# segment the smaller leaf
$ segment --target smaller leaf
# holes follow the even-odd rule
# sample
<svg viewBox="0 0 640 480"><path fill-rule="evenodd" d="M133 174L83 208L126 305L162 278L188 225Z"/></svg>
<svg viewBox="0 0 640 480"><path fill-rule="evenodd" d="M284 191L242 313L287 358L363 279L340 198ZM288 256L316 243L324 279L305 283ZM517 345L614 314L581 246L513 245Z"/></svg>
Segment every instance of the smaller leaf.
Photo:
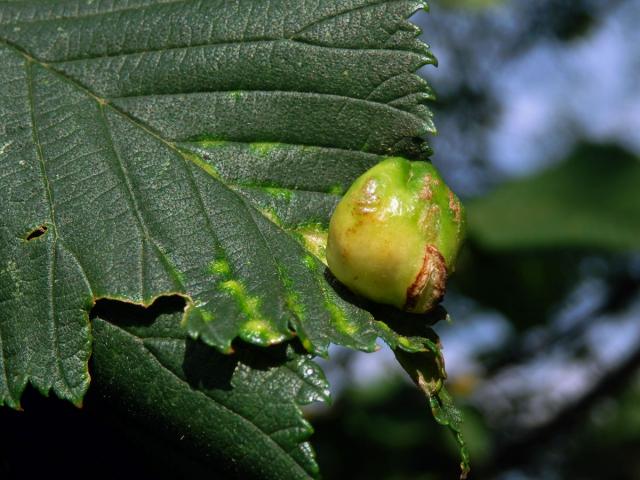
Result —
<svg viewBox="0 0 640 480"><path fill-rule="evenodd" d="M310 356L297 353L291 345L282 344L265 350L241 344L234 355L224 355L198 341L186 338L186 334L180 327L181 309L152 318L142 308L111 301L110 308L99 309L98 315L113 320L117 325L98 317L92 321L95 336L92 374L98 390L105 393L118 408L127 412L127 417L146 426L177 448L242 478L276 479L313 478L319 474L311 445L306 441L314 429L302 416L299 406L315 401L326 401L329 396L328 385L318 365L313 362Z"/></svg>
<svg viewBox="0 0 640 480"><path fill-rule="evenodd" d="M462 413L455 405L452 398L444 386L446 375L443 358L439 348L435 351L423 352L410 352L400 349L393 350L397 359L413 380L427 397L434 418L439 424L449 427L455 437L459 447L461 456L461 480L466 479L470 471L470 460L467 448L461 432L463 418Z"/></svg>

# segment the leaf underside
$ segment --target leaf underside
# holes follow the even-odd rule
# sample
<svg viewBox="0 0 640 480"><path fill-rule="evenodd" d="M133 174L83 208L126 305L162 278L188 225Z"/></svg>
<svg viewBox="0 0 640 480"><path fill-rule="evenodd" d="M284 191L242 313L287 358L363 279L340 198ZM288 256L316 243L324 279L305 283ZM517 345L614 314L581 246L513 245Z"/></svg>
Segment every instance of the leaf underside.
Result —
<svg viewBox="0 0 640 480"><path fill-rule="evenodd" d="M96 317L92 323L96 335L92 365L99 391L105 391L109 402L129 412L128 421L153 427L153 431L202 462L224 469L235 478L292 479L314 476L319 472L307 440L313 429L301 416L299 405L325 400L328 395L328 385L321 371L308 355L299 354L285 344L267 349L243 346L234 356L221 354L199 342L186 338L185 330L179 327L180 313L165 313L146 324L139 308L123 307L117 313L117 319Z"/></svg>
<svg viewBox="0 0 640 480"><path fill-rule="evenodd" d="M424 159L430 151L422 136L435 131L426 103L432 95L415 70L435 61L407 18L424 3L416 0L325 0L310 4L296 0L202 0L55 1L0 1L0 403L17 408L26 383L80 405L89 383L88 362L93 341L89 313L100 298L148 306L161 297L178 295L186 299L186 312L169 317L187 334L227 354L236 349L235 338L260 346L276 345L296 336L311 355L326 355L330 343L368 351L376 350L376 338L407 351L433 350L435 344L422 337L401 336L338 287L322 261L329 216L340 196L357 176L389 154ZM154 375L153 396L134 399L143 410L152 399L176 395L163 416L182 405L222 412L236 393L213 392L189 384L188 373L177 359L186 358L190 343L174 329L169 337L155 338L150 332L117 326L96 318L94 324L97 374L109 379L135 358L145 366L131 372L134 388L143 388L145 376ZM281 416L300 422L283 443L301 475L315 475L317 468L305 442L311 428L301 420L295 402ZM276 428L276 424L245 424L257 412L225 412L240 428ZM300 383L292 380L282 394L303 403L320 397L299 398ZM287 350L287 362L307 362L306 356ZM246 381L255 386L263 372L247 371ZM232 361L211 350L212 365ZM210 433L216 428L209 418L201 426ZM205 449L207 435L193 441ZM317 378L318 373L312 369L304 379ZM254 395L251 407L262 402Z"/></svg>

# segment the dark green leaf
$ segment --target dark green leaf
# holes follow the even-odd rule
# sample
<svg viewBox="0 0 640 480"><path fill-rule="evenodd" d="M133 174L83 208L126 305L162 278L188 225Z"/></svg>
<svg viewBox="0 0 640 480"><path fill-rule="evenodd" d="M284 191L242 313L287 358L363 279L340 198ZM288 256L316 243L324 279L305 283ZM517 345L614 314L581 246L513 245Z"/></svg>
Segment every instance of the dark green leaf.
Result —
<svg viewBox="0 0 640 480"><path fill-rule="evenodd" d="M409 352L399 349L394 350L396 357L400 363L428 399L433 415L437 422L449 428L455 436L461 455L461 480L466 479L470 471L470 460L468 451L462 435L462 413L454 404L452 398L444 386L446 375L444 368L444 361L440 349L436 347L433 351L423 352Z"/></svg>
<svg viewBox="0 0 640 480"><path fill-rule="evenodd" d="M265 347L298 335L308 350L324 355L330 342L373 351L378 334L390 337L368 312L338 296L321 261L321 237L331 205L354 177L385 154L422 157L429 151L421 136L434 130L425 102L432 94L414 70L434 61L406 18L423 3L415 0L330 0L311 4L290 0L184 1L136 0L126 3L38 0L0 4L0 181L0 349L0 401L16 407L26 382L79 404L88 384L87 361L91 350L87 313L98 298L110 298L147 306L161 295L179 294L189 302L184 321L191 334L227 353L236 337Z"/></svg>
<svg viewBox="0 0 640 480"><path fill-rule="evenodd" d="M315 477L318 472L311 447L306 441L312 432L311 426L302 418L299 405L328 399L328 385L319 368L309 356L296 353L291 346L281 345L263 350L245 346L231 356L219 353L198 341L188 339L179 325L181 313L163 314L146 322L141 308L130 306L111 311L115 324L98 317L93 322L95 337L92 365L100 390L106 392L114 406L126 412L130 421L141 423L187 454L219 468L224 468L240 478L282 479Z"/></svg>

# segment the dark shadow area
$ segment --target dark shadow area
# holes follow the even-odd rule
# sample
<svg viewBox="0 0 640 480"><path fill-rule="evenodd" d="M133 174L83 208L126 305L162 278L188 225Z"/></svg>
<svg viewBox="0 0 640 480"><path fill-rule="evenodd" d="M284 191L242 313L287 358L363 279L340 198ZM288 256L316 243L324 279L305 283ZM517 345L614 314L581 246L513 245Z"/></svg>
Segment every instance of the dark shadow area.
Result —
<svg viewBox="0 0 640 480"><path fill-rule="evenodd" d="M234 355L225 355L199 341L189 338L179 323L186 303L181 296L160 297L148 308L113 300L99 300L91 313L94 329L95 342L90 367L92 382L81 409L54 397L45 397L31 387L27 388L22 399L23 412L0 408L0 422L3 434L0 439L0 479L49 478L59 472L70 472L71 476L87 474L94 478L174 479L179 478L214 478L218 479L249 478L243 474L228 470L232 465L224 462L215 446L207 444L196 431L185 430L185 425L164 415L154 407L157 402L144 397L151 394L156 379L134 380L134 371L143 367L130 348L122 345L120 339L130 341L121 334L113 336L109 332L125 332L135 337L134 343L141 342L155 361L202 392L229 392L233 389L231 381L239 363L263 371L279 366L290 359L291 350L302 351L300 345L285 344L267 348L260 348L236 341ZM103 320L117 327L109 329Z"/></svg>
<svg viewBox="0 0 640 480"><path fill-rule="evenodd" d="M254 370L266 371L279 366L290 360L289 350L300 354L307 353L297 338L289 342L267 347L260 347L246 343L240 340L234 341L233 346L234 352L230 354L222 354L212 347L199 340L187 338L184 359L182 366L186 379L193 388L227 390L232 390L231 380L233 373L240 362Z"/></svg>
<svg viewBox="0 0 640 480"><path fill-rule="evenodd" d="M90 313L90 319L100 318L141 339L167 338L185 342L183 359L181 363L181 368L185 375L186 379L193 388L229 390L232 388L230 383L231 377L239 362L258 370L267 370L281 365L289 359L288 350L292 349L298 353L306 353L298 338L290 342L269 347L257 347L236 339L233 343L233 354L224 354L199 340L190 338L180 324L181 316L186 305L185 299L178 295L158 297L148 308L142 306L117 300L105 299L98 300Z"/></svg>
<svg viewBox="0 0 640 480"><path fill-rule="evenodd" d="M121 327L131 326L150 325L160 316L164 314L170 314L184 311L186 304L185 298L179 295L160 296L148 307L123 301L105 298L101 298L97 300L89 315L90 319L98 317L117 325Z"/></svg>
<svg viewBox="0 0 640 480"><path fill-rule="evenodd" d="M91 313L95 340L91 363L92 383L89 398L94 404L107 406L111 410L104 412L121 433L131 439L138 449L143 449L140 462L153 462L156 455L162 456L161 461L170 465L151 469L148 476L145 471L141 478L253 478L247 472L249 467L243 461L229 462L225 454L228 446L215 444L216 435L209 430L221 428L218 424L238 406L234 405L218 410L222 417L208 418L213 410L205 410L202 401L206 397L223 406L230 402L242 402L246 396L251 396L251 390L243 386L243 372L237 378L242 393L235 394L233 380L239 368L265 371L281 366L290 359L291 349L298 350L303 347L285 344L262 349L237 340L234 344L234 354L224 354L196 339L192 339L180 324L185 304L184 299L178 296L159 298L148 308L113 300L100 300ZM185 420L192 409L198 410L189 421ZM185 390L185 383L194 391ZM150 457L141 458L147 451Z"/></svg>
<svg viewBox="0 0 640 480"><path fill-rule="evenodd" d="M238 364L238 356L234 354L230 355L226 355L217 351L212 347L206 345L198 340L186 339L186 348L182 367L187 381L192 388L211 390L215 389L228 391L232 389L231 380L234 371Z"/></svg>
<svg viewBox="0 0 640 480"><path fill-rule="evenodd" d="M399 380L371 386L365 389L349 388L339 396L329 415L311 419L315 430L313 441L323 473L323 478L364 480L375 479L458 479L460 474L456 460L457 451L449 432L435 422L428 407L428 402L415 386ZM437 476L429 476L423 472L438 472ZM475 476L472 471L472 478L484 478ZM471 416L465 412L467 419Z"/></svg>
<svg viewBox="0 0 640 480"><path fill-rule="evenodd" d="M80 409L54 396L46 397L29 386L22 397L22 411L0 408L0 422L3 434L0 438L0 476L3 480L31 478L52 478L58 472L68 472L71 477L89 475L93 478L173 479L178 478L234 478L227 473L218 471L218 467L190 453L188 448L170 441L158 433L162 431L153 416L146 417L144 412L133 415L132 404L122 403L117 390L127 386L130 370L120 367L118 384L104 380L94 372L95 358L91 359L92 383ZM178 324L186 303L181 296L159 297L149 308L112 300L99 300L91 312L92 320L103 319L139 337L160 335L178 339L186 336ZM196 341L186 340L188 344L184 359L186 372L191 372L195 382L202 384L206 388L230 389L230 379L238 360L220 354ZM145 395L143 389L138 394Z"/></svg>
<svg viewBox="0 0 640 480"><path fill-rule="evenodd" d="M0 439L0 478L7 480L35 478L53 478L65 472L64 476L112 479L121 478L134 478L143 480L179 478L229 478L219 474L209 465L205 467L171 447L137 425L114 412L112 403L91 388L87 395L82 410L54 397L46 398L29 386L22 397L23 412L0 408L0 424L2 428Z"/></svg>

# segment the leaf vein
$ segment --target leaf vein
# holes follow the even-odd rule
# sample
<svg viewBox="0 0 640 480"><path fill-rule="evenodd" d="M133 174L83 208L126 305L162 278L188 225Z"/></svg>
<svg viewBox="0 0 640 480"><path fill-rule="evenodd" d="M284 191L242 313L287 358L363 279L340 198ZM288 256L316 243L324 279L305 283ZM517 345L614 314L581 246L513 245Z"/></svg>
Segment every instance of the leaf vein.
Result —
<svg viewBox="0 0 640 480"><path fill-rule="evenodd" d="M182 3L188 3L194 0L172 0L168 1L156 0L157 3L152 3L150 4L98 12L81 15L67 16L61 16L50 18L45 18L26 20L22 20L11 22L4 22L0 21L0 24L14 26L30 26L40 23L45 24L57 21L72 21L105 16L115 14L119 14L153 9L153 8Z"/></svg>
<svg viewBox="0 0 640 480"><path fill-rule="evenodd" d="M315 92L311 92L292 90L288 91L278 90L236 90L232 91L199 91L184 93L156 93L148 95L137 95L113 97L109 100L117 100L130 99L135 100L148 98L152 97L156 98L161 97L186 97L198 95L221 95L226 96L233 93L241 92L251 94L278 95L289 96L318 97L322 99L330 99L343 100L345 104L350 102L359 103L373 107L391 110L401 115L419 119L422 123L422 119L418 116L401 108L394 106L389 103L378 102L361 98L343 95Z"/></svg>
<svg viewBox="0 0 640 480"><path fill-rule="evenodd" d="M147 54L159 53L163 54L175 51L187 51L191 49L202 49L206 47L249 46L269 43L298 44L322 49L339 51L378 52L384 52L403 53L418 56L422 58L427 56L410 49L400 48L387 48L353 47L326 45L315 43L305 40L289 38L252 38L254 39L240 41L236 40L197 43L170 47L148 48L133 49L106 54L91 56L82 56L70 57L60 60L48 62L49 65L53 65L79 62L84 62L107 59L113 59L137 55L143 56Z"/></svg>
<svg viewBox="0 0 640 480"><path fill-rule="evenodd" d="M304 26L300 29L292 34L291 39L309 30L317 25L333 19L335 19L341 16L350 14L360 10L366 10L370 8L376 8L382 5L389 3L389 0L382 0L375 2L348 8L330 15L318 19ZM395 0L396 3L404 0Z"/></svg>
<svg viewBox="0 0 640 480"><path fill-rule="evenodd" d="M140 241L139 279L140 283L140 296L144 299L144 248L145 238L152 242L150 234L142 217L141 211L129 180L127 171L122 160L120 152L116 147L112 135L111 130L102 105L99 105L100 118L105 128L106 137L117 163L116 165L124 181L125 189L127 194L140 231L143 237Z"/></svg>
<svg viewBox="0 0 640 480"><path fill-rule="evenodd" d="M11 400L15 402L15 397L14 399L11 390L10 392L10 387L8 375L7 358L5 349L4 344L3 326L4 322L0 322L0 347L2 362L2 370L3 374L4 382L6 386L6 390ZM2 300L0 303L1 304L7 300Z"/></svg>
<svg viewBox="0 0 640 480"><path fill-rule="evenodd" d="M36 151L40 166L40 172L43 180L46 198L48 203L50 220L53 227L53 235L50 247L50 258L48 275L49 317L53 330L53 334L51 340L54 353L55 363L59 378L63 381L68 392L71 392L71 386L61 363L58 333L59 328L55 305L54 286L57 263L57 241L59 235L55 218L55 213L52 193L50 184L46 169L44 154L37 130L35 110L35 98L33 88L33 79L32 64L29 60L25 60L25 72L27 84L27 91L29 102L33 140L36 147Z"/></svg>
<svg viewBox="0 0 640 480"><path fill-rule="evenodd" d="M158 365L176 379L178 383L184 386L196 394L204 396L218 405L223 409L238 417L243 421L247 423L262 434L281 451L285 454L285 458L292 460L293 464L305 475L308 474L302 465L292 457L288 455L289 452L258 425L240 413L236 411L233 407L214 398L203 391L194 390L187 382L170 369L165 366L152 350L147 347L144 341L135 335L115 325L109 324L114 328L116 328L128 336L132 337L136 342L143 346L148 355L153 358Z"/></svg>

